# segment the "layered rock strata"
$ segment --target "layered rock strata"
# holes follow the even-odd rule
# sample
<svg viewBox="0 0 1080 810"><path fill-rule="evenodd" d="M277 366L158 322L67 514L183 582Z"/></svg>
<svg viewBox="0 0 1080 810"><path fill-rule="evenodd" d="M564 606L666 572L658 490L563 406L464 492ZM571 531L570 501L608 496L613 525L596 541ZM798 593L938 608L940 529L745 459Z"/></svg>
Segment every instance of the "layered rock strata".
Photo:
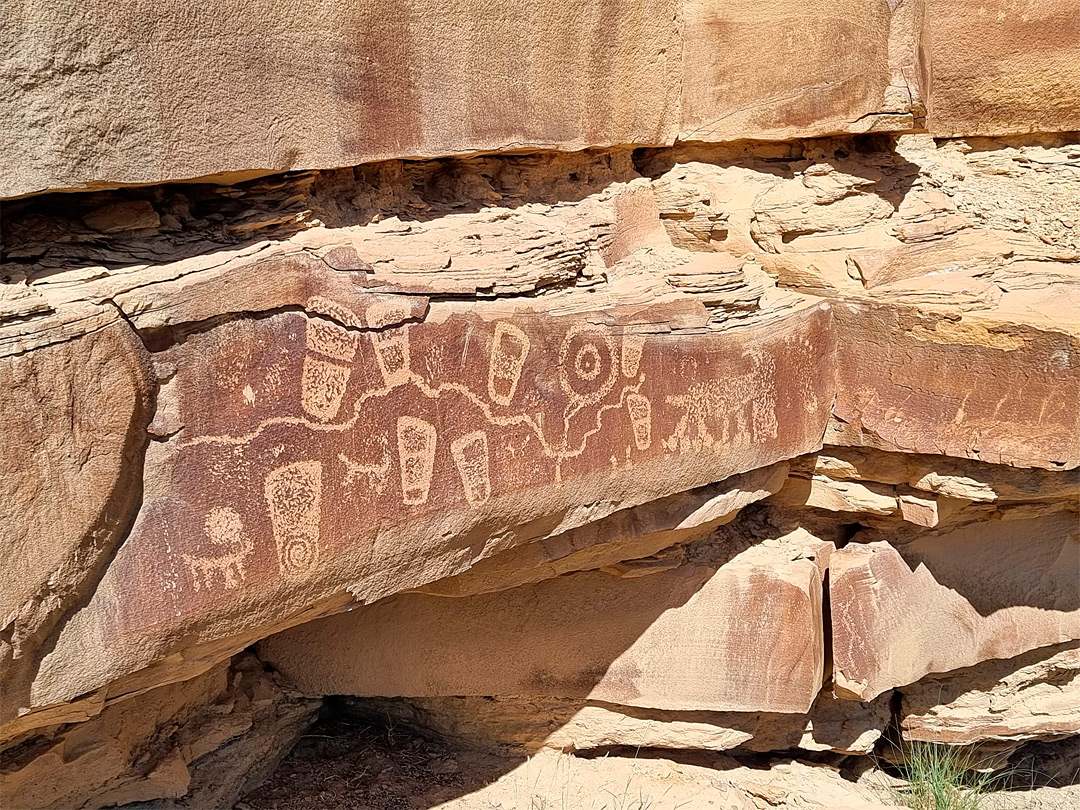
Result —
<svg viewBox="0 0 1080 810"><path fill-rule="evenodd" d="M1080 627L1080 149L1072 135L934 141L929 134L799 139L812 134L929 127L931 133L1002 132L1071 126L1067 93L1042 118L993 116L993 97L960 97L978 49L957 50L956 72L925 40L939 3L816 5L813 25L777 5L770 27L738 4L687 3L529 18L488 60L535 66L520 89L531 117L478 132L480 72L457 83L445 131L413 126L454 48L432 50L419 80L379 102L377 121L401 129L399 142L369 124L372 84L279 125L312 128L256 142L259 115L230 119L232 149L213 150L170 117L181 150L162 149L160 163L96 152L67 166L46 148L20 163L3 194L247 171L300 167L507 149L533 153L381 162L217 185L199 183L32 197L5 205L0 294L0 379L5 387L0 538L10 574L0 598L4 780L23 806L96 806L157 799L204 807L233 801L245 764L286 746L323 694L347 694L475 744L523 751L636 747L863 756L890 730L906 741L1001 745L1080 733L1070 701ZM601 123L568 119L591 106L547 92L568 82L514 48L564 41L559 26L626 13L632 22L604 40L613 62L578 73L584 100L622 93ZM859 41L841 72L823 52L795 76L780 63L735 63L725 36L744 41ZM116 49L74 71L47 72L45 84L116 80L164 33L113 17ZM401 17L367 6L422 38L434 36L423 8ZM478 46L495 36L484 24L439 33ZM362 130L326 148L329 113ZM159 125L127 126L120 110L115 147ZM776 95L716 77L764 75ZM145 74L149 83L174 81L169 55ZM334 15L315 8L311 37ZM8 131L43 109L27 104ZM269 25L270 42L295 34Z"/></svg>

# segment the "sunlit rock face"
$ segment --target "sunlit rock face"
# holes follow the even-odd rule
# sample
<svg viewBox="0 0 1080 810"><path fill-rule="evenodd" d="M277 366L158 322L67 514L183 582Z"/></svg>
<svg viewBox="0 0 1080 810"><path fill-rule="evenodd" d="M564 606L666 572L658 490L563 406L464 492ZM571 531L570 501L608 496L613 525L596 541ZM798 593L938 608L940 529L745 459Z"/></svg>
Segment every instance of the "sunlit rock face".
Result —
<svg viewBox="0 0 1080 810"><path fill-rule="evenodd" d="M773 803L794 802L784 780L835 756L881 754L886 745L932 742L997 751L1080 733L1074 699L1080 624L1080 180L1074 38L1062 3L1031 11L1012 3L868 2L603 4L584 1L560 9L357 2L293 11L256 5L206 18L88 4L61 26L45 7L21 11L5 73L38 77L4 94L6 173L4 217L0 294L0 363L5 429L0 435L0 543L9 576L0 592L0 790L28 807L103 807L162 800L170 807L229 807L273 768L329 695L354 715L380 713L501 756L638 747L720 753L732 780L749 754L813 758L770 770ZM87 98L109 97L108 120Z"/></svg>

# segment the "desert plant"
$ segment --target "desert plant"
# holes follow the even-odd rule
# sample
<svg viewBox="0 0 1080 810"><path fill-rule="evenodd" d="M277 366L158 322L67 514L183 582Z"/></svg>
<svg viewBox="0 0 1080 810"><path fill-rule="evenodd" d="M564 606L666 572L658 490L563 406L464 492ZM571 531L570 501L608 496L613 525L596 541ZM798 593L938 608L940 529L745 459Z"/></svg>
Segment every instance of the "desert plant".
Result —
<svg viewBox="0 0 1080 810"><path fill-rule="evenodd" d="M904 746L902 753L903 768L906 775L906 785L898 789L898 799L914 810L985 810L984 798L1002 785L1002 776L976 771L977 763L966 749L941 744L917 742Z"/></svg>

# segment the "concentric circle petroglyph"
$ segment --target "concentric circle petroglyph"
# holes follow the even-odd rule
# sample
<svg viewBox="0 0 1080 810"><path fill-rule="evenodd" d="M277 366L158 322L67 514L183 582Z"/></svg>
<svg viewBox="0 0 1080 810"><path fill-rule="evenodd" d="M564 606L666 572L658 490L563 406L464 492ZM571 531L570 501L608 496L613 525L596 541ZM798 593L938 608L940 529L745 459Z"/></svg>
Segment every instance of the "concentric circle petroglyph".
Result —
<svg viewBox="0 0 1080 810"><path fill-rule="evenodd" d="M569 330L562 343L558 363L560 384L576 410L595 404L604 398L614 387L617 375L617 352L614 339L604 327L591 324L578 324Z"/></svg>

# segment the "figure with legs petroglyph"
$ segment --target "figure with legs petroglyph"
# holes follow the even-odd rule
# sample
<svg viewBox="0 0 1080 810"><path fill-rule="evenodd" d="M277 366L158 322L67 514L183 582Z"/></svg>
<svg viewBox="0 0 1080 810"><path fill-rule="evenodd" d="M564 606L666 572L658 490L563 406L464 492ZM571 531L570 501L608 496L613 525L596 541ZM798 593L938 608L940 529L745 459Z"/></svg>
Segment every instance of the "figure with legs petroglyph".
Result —
<svg viewBox="0 0 1080 810"><path fill-rule="evenodd" d="M210 589L215 579L215 574L220 575L226 590L232 589L243 582L245 575L245 561L254 549L254 542L246 534L239 514L230 507L212 509L204 522L204 530L207 537L216 548L222 549L222 553L214 556L204 557L183 553L182 558L188 565L193 577L195 590L199 590L204 587Z"/></svg>

